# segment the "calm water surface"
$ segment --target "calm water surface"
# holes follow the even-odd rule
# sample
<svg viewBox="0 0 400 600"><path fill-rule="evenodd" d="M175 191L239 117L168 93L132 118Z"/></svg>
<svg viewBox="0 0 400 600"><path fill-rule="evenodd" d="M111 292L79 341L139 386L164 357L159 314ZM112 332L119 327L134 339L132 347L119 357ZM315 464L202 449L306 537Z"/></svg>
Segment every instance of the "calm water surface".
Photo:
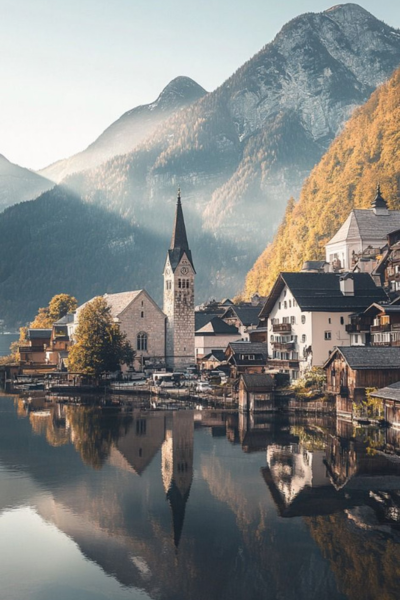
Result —
<svg viewBox="0 0 400 600"><path fill-rule="evenodd" d="M4 334L0 333L0 357L9 355L10 351L9 351L11 343L19 339L19 334Z"/></svg>
<svg viewBox="0 0 400 600"><path fill-rule="evenodd" d="M29 412L21 399L0 396L0 600L89 600L102 599L212 600L399 599L400 567L400 460L375 451L376 446L397 447L395 434L355 430L345 423L269 418L250 420L241 416L205 411L106 413L94 408L50 406L38 401Z"/></svg>

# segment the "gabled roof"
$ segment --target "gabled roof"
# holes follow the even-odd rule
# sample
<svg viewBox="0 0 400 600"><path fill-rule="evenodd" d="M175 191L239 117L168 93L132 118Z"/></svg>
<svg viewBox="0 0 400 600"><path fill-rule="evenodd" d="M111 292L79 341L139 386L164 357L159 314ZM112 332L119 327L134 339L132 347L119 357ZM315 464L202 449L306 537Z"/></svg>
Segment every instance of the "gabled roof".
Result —
<svg viewBox="0 0 400 600"><path fill-rule="evenodd" d="M240 334L238 330L235 326L225 323L219 316L215 316L207 323L202 327L196 331L196 335L216 335L220 334L227 335L235 335L236 337Z"/></svg>
<svg viewBox="0 0 400 600"><path fill-rule="evenodd" d="M259 321L260 306L250 306L233 305L235 306L230 306L222 316L222 318L228 318L231 316L235 315L245 327L253 325L258 325Z"/></svg>
<svg viewBox="0 0 400 600"><path fill-rule="evenodd" d="M382 399L386 399L396 401L400 401L400 381L383 388L377 390L371 394L371 396Z"/></svg>
<svg viewBox="0 0 400 600"><path fill-rule="evenodd" d="M375 302L388 302L388 297L382 288L377 286L371 276L367 273L352 273L351 277L354 282L354 296L344 296L340 289L340 280L344 274L330 273L315 273L302 272L298 273L281 273L278 277L267 300L261 312L259 317L267 317L277 301L286 284L302 311L319 312L355 312L362 311Z"/></svg>
<svg viewBox="0 0 400 600"><path fill-rule="evenodd" d="M350 214L343 225L327 244L327 246L347 240L355 240L359 239L375 241L386 241L387 235L395 230L400 228L400 211L393 210L383 215L376 215L372 209L354 209Z"/></svg>
<svg viewBox="0 0 400 600"><path fill-rule="evenodd" d="M220 362L224 362L225 360L225 352L222 350L216 349L211 351L211 352L204 356L199 360L203 361L210 360L213 358Z"/></svg>
<svg viewBox="0 0 400 600"><path fill-rule="evenodd" d="M362 346L353 346L345 347L337 347L323 366L325 369L338 354L342 356L349 366L351 368L355 370L381 370L396 369L400 371L400 347Z"/></svg>
<svg viewBox="0 0 400 600"><path fill-rule="evenodd" d="M53 325L66 325L74 322L74 314L72 313L68 313L68 314L56 321Z"/></svg>
<svg viewBox="0 0 400 600"><path fill-rule="evenodd" d="M211 314L206 312L196 311L195 314L195 331L197 331L212 320L215 316L215 315L216 314L212 313Z"/></svg>
<svg viewBox="0 0 400 600"><path fill-rule="evenodd" d="M261 355L267 359L267 344L260 342L230 342L228 346L231 349L233 354L248 354Z"/></svg>
<svg viewBox="0 0 400 600"><path fill-rule="evenodd" d="M139 290L122 292L113 294L104 294L103 298L106 300L111 309L111 314L114 319L118 318L129 306L141 293L144 293L153 304L162 312L146 291L147 290L141 289ZM93 298L77 308L76 314L79 321L79 313L88 303L92 302L96 298Z"/></svg>
<svg viewBox="0 0 400 600"><path fill-rule="evenodd" d="M242 374L241 376L247 391L258 392L269 391L274 388L274 380L270 375L266 374Z"/></svg>

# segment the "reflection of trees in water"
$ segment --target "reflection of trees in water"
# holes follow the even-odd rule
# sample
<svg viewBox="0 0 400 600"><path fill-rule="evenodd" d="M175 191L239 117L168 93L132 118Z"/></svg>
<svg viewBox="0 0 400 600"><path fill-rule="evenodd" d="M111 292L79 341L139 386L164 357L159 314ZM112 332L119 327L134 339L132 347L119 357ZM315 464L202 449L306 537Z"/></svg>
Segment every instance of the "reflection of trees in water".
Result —
<svg viewBox="0 0 400 600"><path fill-rule="evenodd" d="M80 454L82 459L85 464L95 469L101 469L110 454L112 445L118 440L120 432L121 425L126 428L127 423L120 419L118 413L109 414L105 414L101 408L97 407L65 407L66 420L71 430L71 439L76 449Z"/></svg>
<svg viewBox="0 0 400 600"><path fill-rule="evenodd" d="M307 524L324 557L328 559L335 576L339 590L350 600L396 600L399 596L400 566L400 540L397 535L390 535L386 529L378 526L368 525L368 521L373 522L372 508L364 507L363 513L359 515L362 520L361 526L357 526L356 521L345 512L326 517L324 516L305 518Z"/></svg>

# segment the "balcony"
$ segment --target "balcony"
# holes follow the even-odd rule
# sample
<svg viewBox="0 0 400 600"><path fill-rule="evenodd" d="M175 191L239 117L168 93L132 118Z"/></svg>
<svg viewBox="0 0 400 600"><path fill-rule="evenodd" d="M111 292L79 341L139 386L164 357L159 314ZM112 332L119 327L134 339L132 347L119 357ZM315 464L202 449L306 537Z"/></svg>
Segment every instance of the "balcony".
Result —
<svg viewBox="0 0 400 600"><path fill-rule="evenodd" d="M291 333L292 329L292 325L289 323L283 323L279 324L273 324L273 332L276 333Z"/></svg>
<svg viewBox="0 0 400 600"><path fill-rule="evenodd" d="M391 326L389 322L388 324L384 324L376 325L371 326L371 330L370 328L371 333L378 332L387 332L391 330Z"/></svg>
<svg viewBox="0 0 400 600"><path fill-rule="evenodd" d="M295 345L295 342L293 341L289 341L291 342L272 342L272 345L275 350L293 350Z"/></svg>
<svg viewBox="0 0 400 600"><path fill-rule="evenodd" d="M370 330L371 324L370 322L362 321L357 321L346 325L345 328L347 333L354 333L367 332Z"/></svg>

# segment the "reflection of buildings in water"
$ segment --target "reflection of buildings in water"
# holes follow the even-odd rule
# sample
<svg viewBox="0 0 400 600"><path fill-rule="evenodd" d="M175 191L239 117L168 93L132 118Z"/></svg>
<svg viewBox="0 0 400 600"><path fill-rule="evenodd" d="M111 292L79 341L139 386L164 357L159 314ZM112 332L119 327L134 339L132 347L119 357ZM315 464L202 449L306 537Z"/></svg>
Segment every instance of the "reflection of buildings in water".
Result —
<svg viewBox="0 0 400 600"><path fill-rule="evenodd" d="M344 487L348 482L357 472L357 455L354 440L340 439L333 436L329 436L326 452L326 465L331 478L332 485L338 490Z"/></svg>
<svg viewBox="0 0 400 600"><path fill-rule="evenodd" d="M193 475L193 436L194 432L193 419L193 415L191 411L177 411L172 414L172 417L167 418L165 438L162 447L162 476L164 488L172 510L174 537L174 543L176 548L178 547L182 531L185 513L186 502L189 496Z"/></svg>
<svg viewBox="0 0 400 600"><path fill-rule="evenodd" d="M129 465L140 476L151 462L163 443L165 435L165 419L155 414L138 413L133 414L133 420L125 430L120 429L119 436L114 447L111 452L110 460L114 461L114 465L119 464L121 469L123 465ZM117 458L118 453L125 459L126 463L122 460Z"/></svg>
<svg viewBox="0 0 400 600"><path fill-rule="evenodd" d="M270 479L281 497L282 501L285 506L289 506L305 487L314 488L328 485L329 481L324 463L325 453L319 450L314 452L307 451L302 445L296 444L292 444L288 446L283 446L274 444L268 446L266 456L267 468L270 474Z"/></svg>
<svg viewBox="0 0 400 600"><path fill-rule="evenodd" d="M273 434L276 428L274 417L251 413L239 412L238 419L239 438L243 451L247 453L265 450L273 438Z"/></svg>

